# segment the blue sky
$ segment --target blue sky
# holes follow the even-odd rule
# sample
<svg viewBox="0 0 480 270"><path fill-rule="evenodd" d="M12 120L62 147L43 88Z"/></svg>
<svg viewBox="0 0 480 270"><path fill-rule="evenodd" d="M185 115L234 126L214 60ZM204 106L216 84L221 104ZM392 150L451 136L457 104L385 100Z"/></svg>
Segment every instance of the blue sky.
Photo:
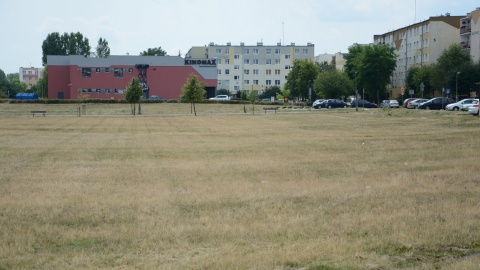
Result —
<svg viewBox="0 0 480 270"><path fill-rule="evenodd" d="M203 46L213 42L217 44L231 43L237 46L241 41L250 46L262 41L266 45L272 45L277 43L305 45L309 42L315 44L315 55L326 53L347 52L349 46L355 43L367 44L373 42L373 35L385 33L429 18L446 14L463 16L480 6L479 0L334 0L236 0L150 0L136 1L86 0L78 1L62 0L0 0L0 24L2 36L0 43L0 67L6 74L18 72L20 67L41 67L41 45L49 33L79 32L89 39L93 51L100 37L108 41L112 55L137 55L148 48L161 47L170 55L184 54L193 46Z"/></svg>

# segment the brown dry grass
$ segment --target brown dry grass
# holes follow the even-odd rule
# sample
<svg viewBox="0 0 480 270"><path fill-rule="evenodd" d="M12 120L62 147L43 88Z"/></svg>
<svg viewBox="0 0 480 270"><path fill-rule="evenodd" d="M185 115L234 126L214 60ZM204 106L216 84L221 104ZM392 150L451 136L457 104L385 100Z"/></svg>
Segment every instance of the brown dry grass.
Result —
<svg viewBox="0 0 480 270"><path fill-rule="evenodd" d="M480 235L479 119L462 113L396 110L368 110L304 111L282 110L277 114L243 114L243 106L218 104L198 106L200 116L176 115L190 112L185 104L148 104L142 117L121 116L121 105L96 105L96 116L81 117L59 116L64 105L50 105L47 117L29 117L30 104L1 104L0 116L0 269L301 269L475 269L479 267Z"/></svg>

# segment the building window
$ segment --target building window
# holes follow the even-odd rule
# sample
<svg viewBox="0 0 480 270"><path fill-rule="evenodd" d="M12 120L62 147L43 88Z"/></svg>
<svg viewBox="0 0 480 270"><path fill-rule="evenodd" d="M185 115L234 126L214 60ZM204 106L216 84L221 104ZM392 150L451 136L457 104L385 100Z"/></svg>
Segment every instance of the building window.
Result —
<svg viewBox="0 0 480 270"><path fill-rule="evenodd" d="M229 69L225 69L225 74L228 75L229 75Z"/></svg>
<svg viewBox="0 0 480 270"><path fill-rule="evenodd" d="M123 69L121 68L114 68L114 77L123 77Z"/></svg>
<svg viewBox="0 0 480 270"><path fill-rule="evenodd" d="M253 73L254 75L258 75L259 74L259 70L257 69L253 69Z"/></svg>
<svg viewBox="0 0 480 270"><path fill-rule="evenodd" d="M248 69L244 69L244 74L247 75L249 74L249 70Z"/></svg>
<svg viewBox="0 0 480 270"><path fill-rule="evenodd" d="M290 55L285 55L285 59L290 59Z"/></svg>
<svg viewBox="0 0 480 270"><path fill-rule="evenodd" d="M295 51L295 55L298 55L300 53L300 49L296 48Z"/></svg>
<svg viewBox="0 0 480 270"><path fill-rule="evenodd" d="M229 48L227 48L223 51L225 51L225 54L229 54Z"/></svg>
<svg viewBox="0 0 480 270"><path fill-rule="evenodd" d="M275 85L278 86L280 85L280 80L275 80Z"/></svg>
<svg viewBox="0 0 480 270"><path fill-rule="evenodd" d="M91 77L91 68L83 68L81 70L83 78L84 77Z"/></svg>
<svg viewBox="0 0 480 270"><path fill-rule="evenodd" d="M279 55L281 50L278 48L276 49L275 50L275 54L278 55Z"/></svg>
<svg viewBox="0 0 480 270"><path fill-rule="evenodd" d="M267 48L266 50L266 54L269 55L271 55L271 48Z"/></svg>
<svg viewBox="0 0 480 270"><path fill-rule="evenodd" d="M275 75L280 75L280 69L275 69Z"/></svg>
<svg viewBox="0 0 480 270"><path fill-rule="evenodd" d="M133 69L132 68L128 68L128 73L133 73Z"/></svg>
<svg viewBox="0 0 480 270"><path fill-rule="evenodd" d="M32 71L30 70L29 69L28 74L32 74Z"/></svg>
<svg viewBox="0 0 480 270"><path fill-rule="evenodd" d="M266 85L271 85L271 80L266 80Z"/></svg>
<svg viewBox="0 0 480 270"><path fill-rule="evenodd" d="M271 75L271 69L267 69L266 71L266 75Z"/></svg>
<svg viewBox="0 0 480 270"><path fill-rule="evenodd" d="M110 68L105 68L105 72L108 73L110 72Z"/></svg>
<svg viewBox="0 0 480 270"><path fill-rule="evenodd" d="M217 72L218 75L221 75L222 74L221 69L218 69Z"/></svg>
<svg viewBox="0 0 480 270"><path fill-rule="evenodd" d="M266 59L266 63L267 65L271 65L272 61L272 59Z"/></svg>
<svg viewBox="0 0 480 270"><path fill-rule="evenodd" d="M249 80L244 80L244 84L247 85L249 85L249 83L250 85Z"/></svg>
<svg viewBox="0 0 480 270"><path fill-rule="evenodd" d="M221 64L222 60L223 59L217 59L217 64Z"/></svg>
<svg viewBox="0 0 480 270"><path fill-rule="evenodd" d="M241 76L235 75L234 78L234 80L239 80L239 77Z"/></svg>
<svg viewBox="0 0 480 270"><path fill-rule="evenodd" d="M239 65L234 65L234 69L237 70L239 70L239 68L240 70Z"/></svg>
<svg viewBox="0 0 480 270"><path fill-rule="evenodd" d="M239 59L239 55L237 54L235 54L234 57L234 59Z"/></svg>
<svg viewBox="0 0 480 270"><path fill-rule="evenodd" d="M234 90L239 91L240 91L240 87L238 86L234 86Z"/></svg>
<svg viewBox="0 0 480 270"><path fill-rule="evenodd" d="M259 81L257 80L253 80L253 84L256 85L260 84L259 83Z"/></svg>
<svg viewBox="0 0 480 270"><path fill-rule="evenodd" d="M259 59L253 59L253 64L258 65L259 63Z"/></svg>
<svg viewBox="0 0 480 270"><path fill-rule="evenodd" d="M280 59L275 59L275 64L278 65L280 64Z"/></svg>
<svg viewBox="0 0 480 270"><path fill-rule="evenodd" d="M225 60L225 64L229 64L229 58L226 58Z"/></svg>
<svg viewBox="0 0 480 270"><path fill-rule="evenodd" d="M308 55L308 49L303 49L303 55Z"/></svg>
<svg viewBox="0 0 480 270"><path fill-rule="evenodd" d="M257 49L253 49L253 53L254 55L258 55L259 54L259 50Z"/></svg>
<svg viewBox="0 0 480 270"><path fill-rule="evenodd" d="M285 65L285 69L291 69L290 65Z"/></svg>
<svg viewBox="0 0 480 270"><path fill-rule="evenodd" d="M249 49L248 48L244 48L243 53L244 54L249 54Z"/></svg>
<svg viewBox="0 0 480 270"><path fill-rule="evenodd" d="M216 54L221 54L221 49L219 48L216 49Z"/></svg>
<svg viewBox="0 0 480 270"><path fill-rule="evenodd" d="M250 64L250 63L249 59L244 59L244 64Z"/></svg>
<svg viewBox="0 0 480 270"><path fill-rule="evenodd" d="M101 72L101 69L100 68L96 68L95 71L97 73Z"/></svg>

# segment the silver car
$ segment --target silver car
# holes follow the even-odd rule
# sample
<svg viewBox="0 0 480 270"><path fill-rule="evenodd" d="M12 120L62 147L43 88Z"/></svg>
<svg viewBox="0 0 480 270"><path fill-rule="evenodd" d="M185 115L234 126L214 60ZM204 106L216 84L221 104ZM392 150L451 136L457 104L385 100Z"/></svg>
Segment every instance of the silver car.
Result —
<svg viewBox="0 0 480 270"><path fill-rule="evenodd" d="M407 106L408 109L416 109L420 104L429 100L430 99L424 99L418 98L420 99L415 99L409 102Z"/></svg>
<svg viewBox="0 0 480 270"><path fill-rule="evenodd" d="M468 107L479 102L477 101L479 100L470 98L468 99L463 99L457 102L449 104L445 107L446 110L453 111L457 111L463 109L464 104L466 106L466 110L468 110Z"/></svg>

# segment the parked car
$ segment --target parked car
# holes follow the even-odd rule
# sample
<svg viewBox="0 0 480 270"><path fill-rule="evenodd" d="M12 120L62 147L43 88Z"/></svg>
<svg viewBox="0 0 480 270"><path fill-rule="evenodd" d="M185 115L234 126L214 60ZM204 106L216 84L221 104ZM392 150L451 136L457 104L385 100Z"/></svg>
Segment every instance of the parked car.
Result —
<svg viewBox="0 0 480 270"><path fill-rule="evenodd" d="M418 99L416 98L407 98L409 99L405 99L403 103L403 107L406 108L407 108L408 104L415 99Z"/></svg>
<svg viewBox="0 0 480 270"><path fill-rule="evenodd" d="M324 101L318 106L321 106L323 108L327 108L331 109L332 108L344 108L348 107L347 103L344 102L344 101L337 99L329 99Z"/></svg>
<svg viewBox="0 0 480 270"><path fill-rule="evenodd" d="M168 101L166 100L168 99L164 98L154 95L151 96L147 99L150 100L155 100Z"/></svg>
<svg viewBox="0 0 480 270"><path fill-rule="evenodd" d="M480 100L478 99L473 99L475 100L471 103L467 104L463 104L462 108L460 109L463 111L468 111L470 107L474 106L475 105L480 103Z"/></svg>
<svg viewBox="0 0 480 270"><path fill-rule="evenodd" d="M397 100L383 100L380 106L382 108L399 108L399 104Z"/></svg>
<svg viewBox="0 0 480 270"><path fill-rule="evenodd" d="M450 98L442 97L436 97L438 98L433 98L427 101L420 104L417 108L419 109L434 110L438 110L445 109L445 107L449 104L454 103L454 100Z"/></svg>
<svg viewBox="0 0 480 270"><path fill-rule="evenodd" d="M475 104L470 107L469 106L468 112L471 114L475 115L479 115L479 103L478 103L476 104Z"/></svg>
<svg viewBox="0 0 480 270"><path fill-rule="evenodd" d="M422 103L428 101L428 99L424 99L418 98L420 99L415 99L410 101L407 106L408 109L415 109Z"/></svg>
<svg viewBox="0 0 480 270"><path fill-rule="evenodd" d="M357 103L358 105L358 107L367 108L376 108L378 107L377 104L373 103L370 102L362 99L356 99L351 102L351 106L352 108L357 107Z"/></svg>
<svg viewBox="0 0 480 270"><path fill-rule="evenodd" d="M319 99L315 100L312 104L312 107L316 109L319 109L320 108L319 105L321 103L326 100L324 99Z"/></svg>
<svg viewBox="0 0 480 270"><path fill-rule="evenodd" d="M478 100L471 98L467 99L463 99L457 102L450 104L448 104L445 108L446 110L453 111L457 111L462 109L464 105L467 105L466 110L468 110L468 105L472 105L475 104L474 102L478 103Z"/></svg>
<svg viewBox="0 0 480 270"><path fill-rule="evenodd" d="M227 95L218 95L212 98L209 99L211 100L230 100L230 97Z"/></svg>
<svg viewBox="0 0 480 270"><path fill-rule="evenodd" d="M321 108L320 104L326 100L324 99L319 99L315 100L312 104L312 108L316 109L320 109Z"/></svg>

